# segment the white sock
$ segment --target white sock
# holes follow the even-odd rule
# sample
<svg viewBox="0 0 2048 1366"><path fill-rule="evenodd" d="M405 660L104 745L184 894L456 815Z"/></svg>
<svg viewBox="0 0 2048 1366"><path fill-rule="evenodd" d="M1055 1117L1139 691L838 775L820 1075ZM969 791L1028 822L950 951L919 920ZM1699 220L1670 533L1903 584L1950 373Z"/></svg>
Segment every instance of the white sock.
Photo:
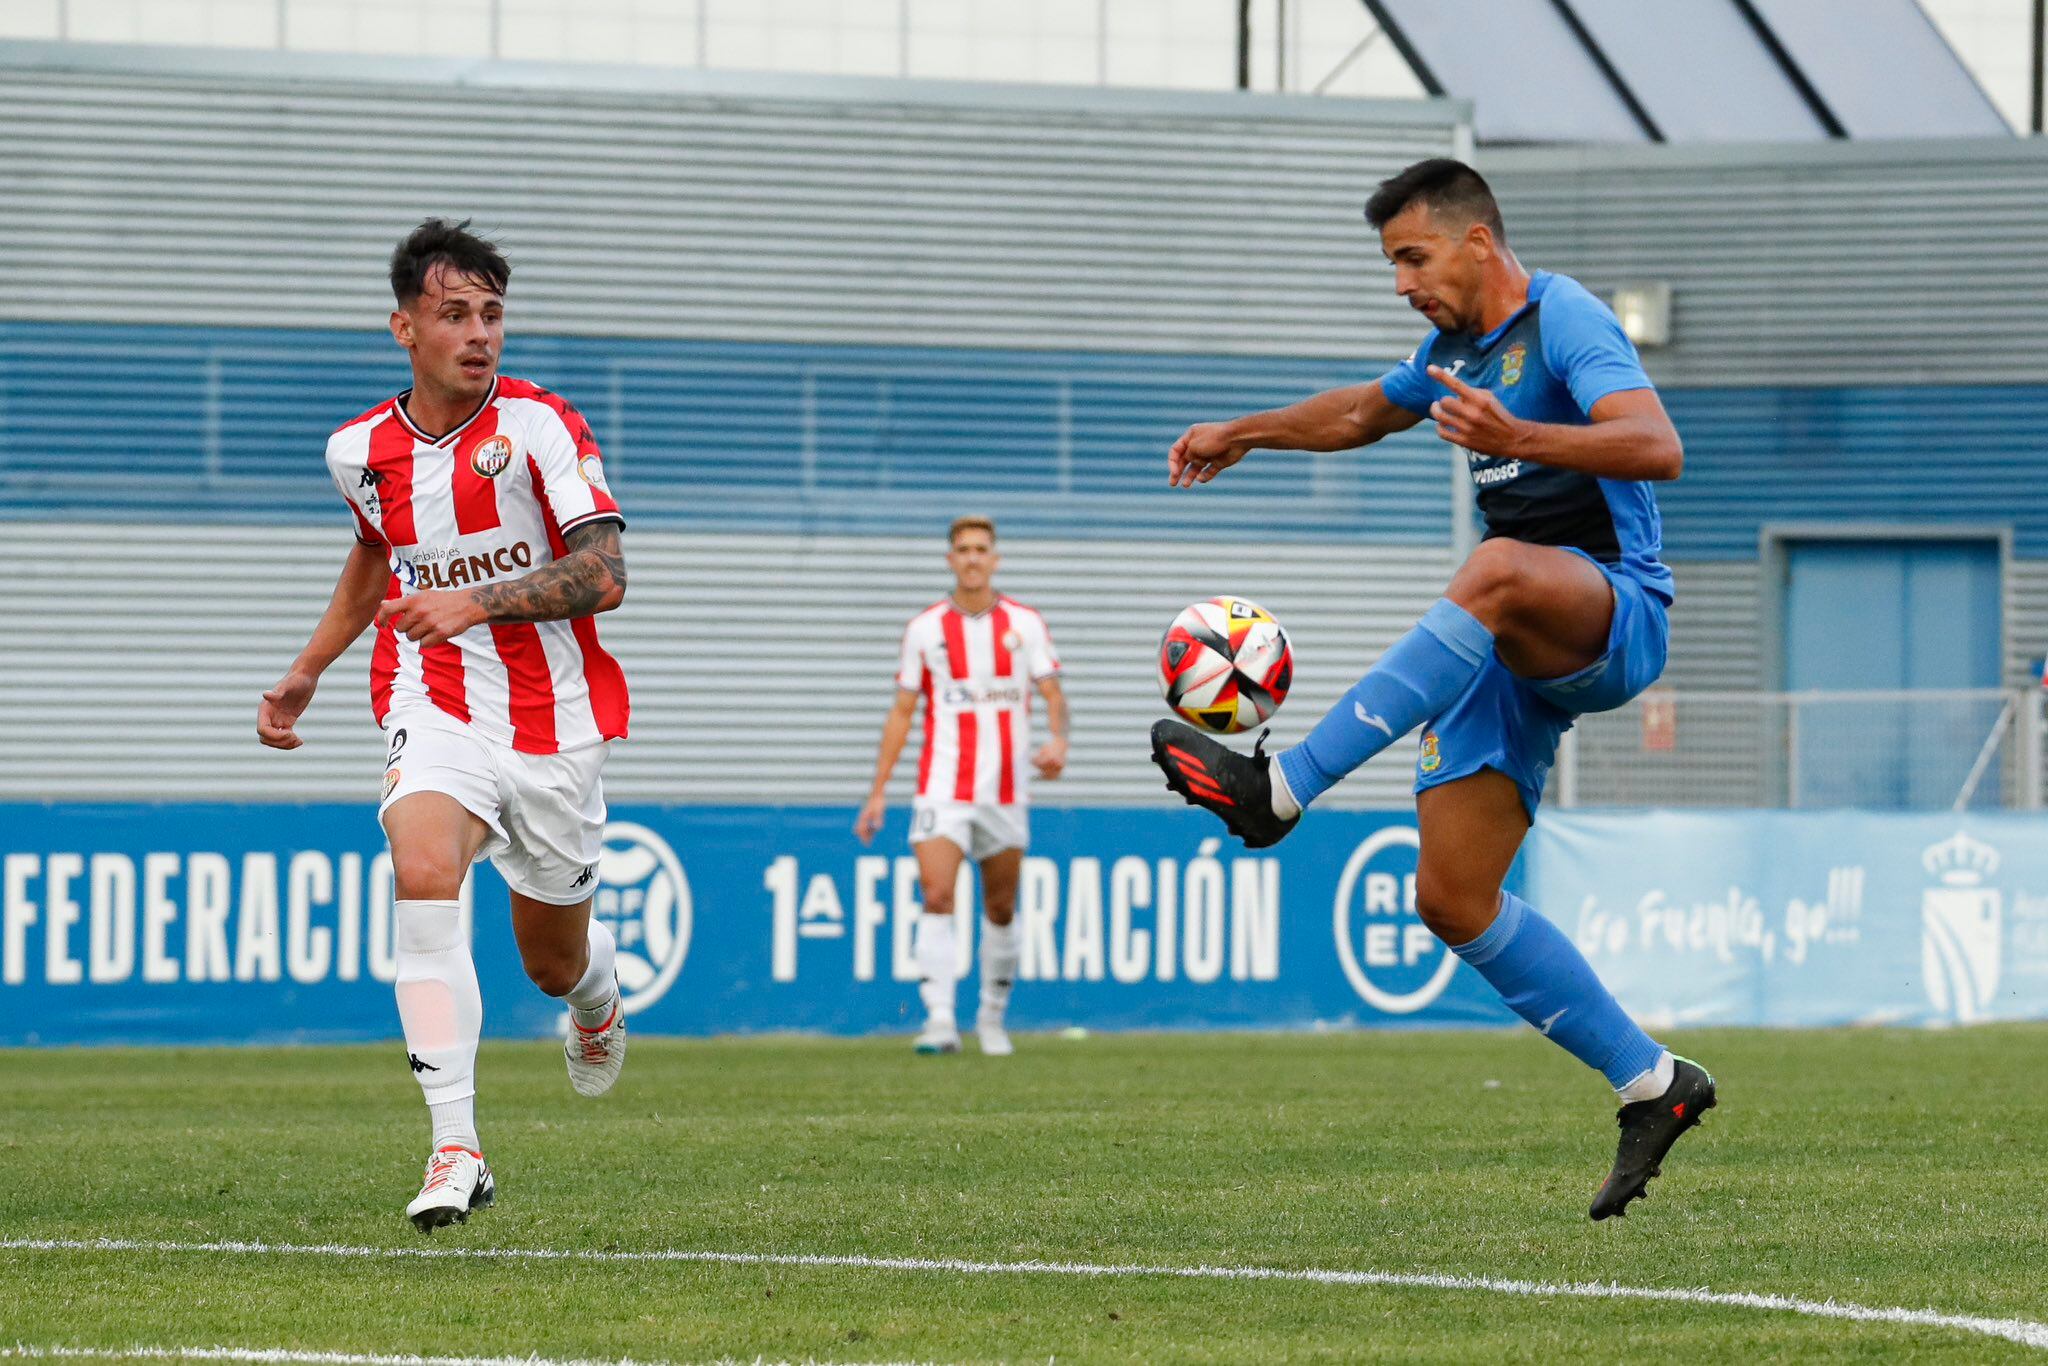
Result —
<svg viewBox="0 0 2048 1366"><path fill-rule="evenodd" d="M459 901L398 900L394 906L397 969L395 992L409 1057L432 1114L435 1146L458 1143L475 1151L479 1147L474 1124L475 1062L481 1030L482 1003L470 949L462 931Z"/></svg>
<svg viewBox="0 0 2048 1366"><path fill-rule="evenodd" d="M1271 787L1271 807L1275 815L1282 820L1292 820L1300 815L1303 809L1289 787L1276 753L1268 768Z"/></svg>
<svg viewBox="0 0 2048 1366"><path fill-rule="evenodd" d="M1675 1058L1669 1050L1664 1050L1652 1067L1646 1069L1617 1090L1617 1096L1625 1104L1658 1099L1670 1088L1675 1078Z"/></svg>
<svg viewBox="0 0 2048 1366"><path fill-rule="evenodd" d="M432 1150L437 1151L449 1146L459 1146L480 1154L480 1144L475 1133L474 1094L463 1099L429 1104L432 1127Z"/></svg>
<svg viewBox="0 0 2048 1366"><path fill-rule="evenodd" d="M1019 952L1015 922L999 925L984 919L980 949L980 1011L983 1016L1000 1022L1006 1012L1019 966Z"/></svg>
<svg viewBox="0 0 2048 1366"><path fill-rule="evenodd" d="M610 1018L616 999L616 939L605 923L594 917L588 923L589 962L584 975L563 999L570 1008L576 1022L589 1030L605 1025Z"/></svg>
<svg viewBox="0 0 2048 1366"><path fill-rule="evenodd" d="M930 1021L935 1024L952 1025L956 1017L955 999L957 974L955 925L952 914L922 913L919 918L916 955L920 977L920 993Z"/></svg>

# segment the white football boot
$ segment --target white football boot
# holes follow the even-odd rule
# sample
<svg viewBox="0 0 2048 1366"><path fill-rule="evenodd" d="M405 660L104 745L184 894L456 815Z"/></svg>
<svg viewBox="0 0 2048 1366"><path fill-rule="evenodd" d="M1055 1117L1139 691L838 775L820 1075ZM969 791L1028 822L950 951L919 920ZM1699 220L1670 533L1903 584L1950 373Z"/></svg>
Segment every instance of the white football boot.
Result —
<svg viewBox="0 0 2048 1366"><path fill-rule="evenodd" d="M1003 1015L983 1009L977 1016L976 1031L982 1055L993 1057L1008 1057L1014 1052L1013 1045L1004 1025Z"/></svg>
<svg viewBox="0 0 2048 1366"><path fill-rule="evenodd" d="M929 1020L914 1042L914 1051L920 1055L958 1054L961 1050L961 1038L957 1026L950 1020Z"/></svg>
<svg viewBox="0 0 2048 1366"><path fill-rule="evenodd" d="M611 1015L606 1023L593 1029L577 1024L572 1011L569 1021L569 1033L564 1043L568 1073L574 1090L587 1098L602 1095L612 1087L622 1068L626 1050L626 1027L620 998L615 994Z"/></svg>
<svg viewBox="0 0 2048 1366"><path fill-rule="evenodd" d="M406 1214L420 1231L430 1233L437 1228L465 1221L472 1210L495 1204L495 1181L481 1155L465 1148L451 1145L434 1152L427 1163L423 1188L407 1207Z"/></svg>

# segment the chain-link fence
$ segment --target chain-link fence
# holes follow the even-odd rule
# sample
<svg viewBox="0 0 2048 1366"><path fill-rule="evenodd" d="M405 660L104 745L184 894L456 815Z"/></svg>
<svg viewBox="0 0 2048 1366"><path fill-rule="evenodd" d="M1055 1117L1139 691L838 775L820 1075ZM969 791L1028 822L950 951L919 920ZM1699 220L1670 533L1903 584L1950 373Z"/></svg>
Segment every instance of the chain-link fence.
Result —
<svg viewBox="0 0 2048 1366"><path fill-rule="evenodd" d="M1651 689L1620 710L1581 717L1562 744L1547 798L1556 805L1806 808L1852 807L1886 810L2032 809L2043 806L2042 695L2036 690L1819 691L1792 693Z"/></svg>

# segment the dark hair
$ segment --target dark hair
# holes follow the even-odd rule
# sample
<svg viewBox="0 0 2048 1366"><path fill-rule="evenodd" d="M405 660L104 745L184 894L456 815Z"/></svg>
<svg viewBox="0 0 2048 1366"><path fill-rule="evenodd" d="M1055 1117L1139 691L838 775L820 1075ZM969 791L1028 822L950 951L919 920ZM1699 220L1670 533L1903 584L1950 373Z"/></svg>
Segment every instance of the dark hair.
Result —
<svg viewBox="0 0 2048 1366"><path fill-rule="evenodd" d="M1485 224L1499 241L1507 240L1499 208L1488 184L1478 172L1461 161L1449 158L1432 158L1412 164L1380 184L1365 206L1365 218L1373 228L1380 229L1412 204L1421 202L1433 212L1456 222Z"/></svg>
<svg viewBox="0 0 2048 1366"><path fill-rule="evenodd" d="M446 263L465 280L489 287L501 295L508 289L510 264L492 243L468 231L470 220L454 223L442 218L427 218L401 241L391 257L390 282L400 307L409 306L422 295L426 279L436 264Z"/></svg>

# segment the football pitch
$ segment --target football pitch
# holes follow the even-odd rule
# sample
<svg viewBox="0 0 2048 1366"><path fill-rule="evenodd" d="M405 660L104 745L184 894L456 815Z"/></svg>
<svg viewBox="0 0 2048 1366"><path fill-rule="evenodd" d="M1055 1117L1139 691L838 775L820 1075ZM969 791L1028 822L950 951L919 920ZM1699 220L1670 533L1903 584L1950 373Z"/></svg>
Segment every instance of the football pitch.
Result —
<svg viewBox="0 0 2048 1366"><path fill-rule="evenodd" d="M2040 1099L2048 1026L1940 1032L1696 1033L1672 1040L1718 1074L1722 1103L1627 1219L1592 1225L1584 1210L1612 1155L1612 1104L1595 1078L1529 1032L1020 1037L1014 1058L915 1058L902 1040L635 1040L618 1090L595 1102L571 1094L556 1045L486 1042L480 1064L485 1148L500 1182L499 1205L428 1239L402 1219L424 1157L424 1114L400 1048L0 1052L0 1355L47 1359L383 1360L930 1361L1797 1360L2048 1360L2048 1129Z"/></svg>

